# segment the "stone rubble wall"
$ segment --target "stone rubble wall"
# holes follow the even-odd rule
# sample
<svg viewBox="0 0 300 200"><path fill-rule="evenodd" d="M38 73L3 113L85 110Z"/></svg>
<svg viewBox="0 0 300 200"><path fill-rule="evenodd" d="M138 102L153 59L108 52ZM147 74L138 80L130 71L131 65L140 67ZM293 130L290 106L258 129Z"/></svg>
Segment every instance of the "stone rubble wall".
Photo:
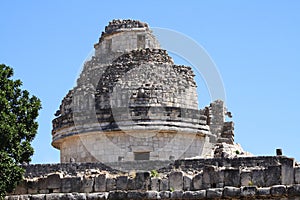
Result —
<svg viewBox="0 0 300 200"><path fill-rule="evenodd" d="M210 188L205 190L189 191L182 191L178 190L172 191L154 191L150 190L146 191L121 191L123 190L116 191L104 192L82 193L75 192L69 193L36 194L14 195L8 196L4 199L9 200L52 200L56 199L69 200L115 200L150 199L157 200L155 199L176 200L187 200L192 199L196 200L203 199L252 199L293 200L300 200L300 184L286 186L284 185L278 185L270 187L265 187L259 188L255 186L235 187L227 186L223 188Z"/></svg>
<svg viewBox="0 0 300 200"><path fill-rule="evenodd" d="M119 171L113 168L113 163L108 167L100 163L70 164L30 165L26 167L26 178L7 199L56 199L78 199L82 198L87 199L190 199L217 198L217 199L226 198L263 198L268 199L279 198L293 199L293 197L300 197L300 168L296 166L294 160L290 158L279 156L273 157L253 157L229 159L216 159L180 160L173 162L160 161L160 165L166 165L162 169L145 171L133 170L126 172ZM128 167L138 166L143 167L146 163L149 168L154 167L155 162L141 162L123 162ZM114 166L122 165L121 161Z"/></svg>

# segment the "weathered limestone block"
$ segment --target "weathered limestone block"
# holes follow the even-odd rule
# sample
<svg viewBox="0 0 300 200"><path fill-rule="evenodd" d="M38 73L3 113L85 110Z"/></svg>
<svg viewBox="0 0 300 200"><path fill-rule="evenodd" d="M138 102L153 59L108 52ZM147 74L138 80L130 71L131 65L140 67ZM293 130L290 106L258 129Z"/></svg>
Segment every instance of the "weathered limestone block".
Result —
<svg viewBox="0 0 300 200"><path fill-rule="evenodd" d="M281 184L286 185L293 184L294 182L294 169L295 163L293 158L290 158L282 157L280 161L281 161L281 176L282 180Z"/></svg>
<svg viewBox="0 0 300 200"><path fill-rule="evenodd" d="M270 191L270 187L265 187L261 188L257 188L257 196L262 197L260 198L270 196L271 192Z"/></svg>
<svg viewBox="0 0 300 200"><path fill-rule="evenodd" d="M240 187L240 170L238 169L225 169L224 172L224 186L227 186Z"/></svg>
<svg viewBox="0 0 300 200"><path fill-rule="evenodd" d="M295 181L295 184L300 184L300 167L296 167L295 169L294 167L294 173L295 179L294 177Z"/></svg>
<svg viewBox="0 0 300 200"><path fill-rule="evenodd" d="M127 194L127 198L130 199L134 200L137 199L135 200L141 199L145 199L147 197L147 193L146 192L134 191L128 191Z"/></svg>
<svg viewBox="0 0 300 200"><path fill-rule="evenodd" d="M147 197L145 198L150 199L154 199L152 200L156 199L154 200L159 199L159 192L157 191L147 191Z"/></svg>
<svg viewBox="0 0 300 200"><path fill-rule="evenodd" d="M170 198L173 199L182 199L183 193L183 191L181 190L176 190L172 192L171 191Z"/></svg>
<svg viewBox="0 0 300 200"><path fill-rule="evenodd" d="M169 183L170 189L177 190L182 190L183 188L183 174L180 170L180 172L174 171L176 172L171 172L169 175Z"/></svg>
<svg viewBox="0 0 300 200"><path fill-rule="evenodd" d="M28 193L31 194L37 194L38 192L38 181L36 180L29 180L28 182L27 180Z"/></svg>
<svg viewBox="0 0 300 200"><path fill-rule="evenodd" d="M73 192L77 192L81 190L82 182L81 183L81 178L79 177L66 177L62 179L62 187L61 189L63 193Z"/></svg>
<svg viewBox="0 0 300 200"><path fill-rule="evenodd" d="M250 172L241 172L240 177L241 181L240 182L241 186L251 186L249 185L253 184L252 179L252 173Z"/></svg>
<svg viewBox="0 0 300 200"><path fill-rule="evenodd" d="M87 199L90 200L106 200L108 196L108 192L105 192L101 193L88 193L87 195Z"/></svg>
<svg viewBox="0 0 300 200"><path fill-rule="evenodd" d="M194 176L192 180L192 190L199 190L203 188L202 185L202 181L203 179L202 174L198 174Z"/></svg>
<svg viewBox="0 0 300 200"><path fill-rule="evenodd" d="M281 166L270 166L266 169L265 170L264 175L265 179L264 186L280 185L281 181L280 182L281 176Z"/></svg>
<svg viewBox="0 0 300 200"><path fill-rule="evenodd" d="M61 186L61 182L62 174L54 173L56 174L52 174L48 175L46 181L47 189L59 189Z"/></svg>
<svg viewBox="0 0 300 200"><path fill-rule="evenodd" d="M172 192L168 191L160 191L159 193L160 199L169 199L170 197L170 193Z"/></svg>
<svg viewBox="0 0 300 200"><path fill-rule="evenodd" d="M255 186L244 186L246 187L242 187L241 190L241 196L246 197L254 197L256 195L257 191L257 187Z"/></svg>
<svg viewBox="0 0 300 200"><path fill-rule="evenodd" d="M82 182L81 180L82 185L81 183L81 190L80 188L79 192L88 193L93 192L94 181L94 177L88 176L90 177L83 177Z"/></svg>
<svg viewBox="0 0 300 200"><path fill-rule="evenodd" d="M288 195L292 197L296 196L300 196L300 184L294 184L296 185L288 186L287 189Z"/></svg>
<svg viewBox="0 0 300 200"><path fill-rule="evenodd" d="M192 177L188 176L184 175L186 176L183 176L183 190L186 191L190 191L192 187Z"/></svg>
<svg viewBox="0 0 300 200"><path fill-rule="evenodd" d="M135 181L135 179L133 178L128 178L127 183L127 189L130 190L136 190Z"/></svg>
<svg viewBox="0 0 300 200"><path fill-rule="evenodd" d="M182 197L184 198L182 199L206 199L206 190L200 190L196 191L188 191L184 192Z"/></svg>
<svg viewBox="0 0 300 200"><path fill-rule="evenodd" d="M150 173L148 172L137 172L136 174L135 181L135 185L137 190L148 190L150 186Z"/></svg>
<svg viewBox="0 0 300 200"><path fill-rule="evenodd" d="M238 197L239 197L241 193L240 188L227 186L225 187L224 188L223 195L225 198Z"/></svg>
<svg viewBox="0 0 300 200"><path fill-rule="evenodd" d="M110 191L108 195L108 199L121 200L127 199L127 192L123 191Z"/></svg>
<svg viewBox="0 0 300 200"><path fill-rule="evenodd" d="M203 170L203 173L202 186L204 189L209 188L223 187L224 177L224 172L222 171L218 171L215 167L211 166L205 166Z"/></svg>
<svg viewBox="0 0 300 200"><path fill-rule="evenodd" d="M128 176L118 176L116 179L116 189L119 190L127 190Z"/></svg>
<svg viewBox="0 0 300 200"><path fill-rule="evenodd" d="M102 192L106 191L106 174L102 174L98 175L96 178L95 176L95 180L94 191L97 192Z"/></svg>
<svg viewBox="0 0 300 200"><path fill-rule="evenodd" d="M155 178L151 178L151 187L150 185L151 189L151 190L155 191L159 191L160 179L161 178L153 177Z"/></svg>
<svg viewBox="0 0 300 200"><path fill-rule="evenodd" d="M159 190L162 191L166 191L170 190L169 184L169 180L165 178L162 178L160 181Z"/></svg>
<svg viewBox="0 0 300 200"><path fill-rule="evenodd" d="M271 195L274 196L282 196L286 194L287 192L286 186L282 185L275 185L277 186L272 186L270 190Z"/></svg>
<svg viewBox="0 0 300 200"><path fill-rule="evenodd" d="M261 187L265 186L265 182L264 175L265 175L264 170L259 169L257 170L253 170L252 173L252 181L253 185L260 187Z"/></svg>
<svg viewBox="0 0 300 200"><path fill-rule="evenodd" d="M206 190L206 197L209 198L220 198L222 197L223 189L224 188L210 188Z"/></svg>
<svg viewBox="0 0 300 200"><path fill-rule="evenodd" d="M106 191L111 191L116 190L116 179L114 178L107 178L106 181Z"/></svg>

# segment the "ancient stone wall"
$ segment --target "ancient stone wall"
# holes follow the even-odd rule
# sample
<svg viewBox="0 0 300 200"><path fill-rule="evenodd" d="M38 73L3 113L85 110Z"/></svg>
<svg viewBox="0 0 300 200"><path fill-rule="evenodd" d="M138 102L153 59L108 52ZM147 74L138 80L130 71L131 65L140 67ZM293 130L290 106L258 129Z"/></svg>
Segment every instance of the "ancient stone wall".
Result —
<svg viewBox="0 0 300 200"><path fill-rule="evenodd" d="M126 172L114 169L114 167L120 167L120 163L111 163L110 167L104 165L100 163L36 165L30 165L26 167L26 178L7 199L15 199L19 198L26 199L47 199L51 198L62 199L131 199L180 199L229 198L256 198L273 199L280 198L293 199L300 197L300 168L296 166L293 159L280 156L272 157L254 157L227 159L222 158L189 160L180 160L173 162L161 161L157 163L152 161L128 162L123 162L123 167L133 169L132 167L142 168L148 165L148 169L142 171L138 170L130 170ZM155 170L159 164L166 167Z"/></svg>

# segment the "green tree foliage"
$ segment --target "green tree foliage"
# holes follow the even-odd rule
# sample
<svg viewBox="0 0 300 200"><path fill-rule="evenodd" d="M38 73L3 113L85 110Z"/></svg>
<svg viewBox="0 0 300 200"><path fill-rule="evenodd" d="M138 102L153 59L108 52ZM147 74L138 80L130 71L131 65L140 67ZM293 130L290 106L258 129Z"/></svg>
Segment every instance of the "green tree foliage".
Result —
<svg viewBox="0 0 300 200"><path fill-rule="evenodd" d="M31 143L37 133L38 123L35 121L38 116L38 112L41 107L40 100L34 96L30 96L28 91L20 89L22 82L19 80L12 80L13 73L13 69L8 66L2 64L0 67L0 199L4 198L5 194L11 192L22 179L24 171L20 164L29 163L34 151L31 145Z"/></svg>

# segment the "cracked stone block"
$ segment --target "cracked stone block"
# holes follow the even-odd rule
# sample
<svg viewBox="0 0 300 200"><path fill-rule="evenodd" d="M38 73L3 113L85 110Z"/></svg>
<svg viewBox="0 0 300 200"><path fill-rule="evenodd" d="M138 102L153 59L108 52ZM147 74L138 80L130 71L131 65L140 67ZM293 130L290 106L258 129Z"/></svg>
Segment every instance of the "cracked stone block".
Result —
<svg viewBox="0 0 300 200"><path fill-rule="evenodd" d="M82 181L80 182L82 183L81 188L79 191L80 192L88 193L93 192L94 181L94 177L83 177Z"/></svg>
<svg viewBox="0 0 300 200"><path fill-rule="evenodd" d="M137 190L141 189L142 190L148 190L150 186L150 172L137 172L135 178L135 185Z"/></svg>
<svg viewBox="0 0 300 200"><path fill-rule="evenodd" d="M266 186L265 185L265 181L264 176L265 174L263 170L253 170L252 173L252 181L253 185L260 187Z"/></svg>
<svg viewBox="0 0 300 200"><path fill-rule="evenodd" d="M158 191L159 191L159 187L160 179L158 178L151 178L151 187L150 185L151 189L151 190Z"/></svg>
<svg viewBox="0 0 300 200"><path fill-rule="evenodd" d="M62 179L62 191L63 193L72 192L76 192L80 191L81 187L81 178L79 177L69 177Z"/></svg>
<svg viewBox="0 0 300 200"><path fill-rule="evenodd" d="M170 193L172 192L168 191L160 191L159 194L160 199L169 199L170 197Z"/></svg>
<svg viewBox="0 0 300 200"><path fill-rule="evenodd" d="M136 200L141 199L145 199L147 197L147 193L146 192L134 191L128 191L127 194L127 199L135 200L136 198Z"/></svg>
<svg viewBox="0 0 300 200"><path fill-rule="evenodd" d="M240 181L241 186L250 186L251 183L252 185L252 173L250 172L241 172L240 177L241 180Z"/></svg>
<svg viewBox="0 0 300 200"><path fill-rule="evenodd" d="M174 190L182 190L183 188L183 173L181 172L171 172L169 175L169 184L170 188L172 188Z"/></svg>
<svg viewBox="0 0 300 200"><path fill-rule="evenodd" d="M294 168L294 173L295 175L294 174L295 178L295 184L300 184L300 168L298 167L296 168Z"/></svg>
<svg viewBox="0 0 300 200"><path fill-rule="evenodd" d="M162 191L166 191L170 190L169 184L169 180L165 178L164 178L160 180L160 183L159 188L160 186L159 190Z"/></svg>
<svg viewBox="0 0 300 200"><path fill-rule="evenodd" d="M192 189L194 190L198 190L202 189L202 174L198 174L194 176L192 180Z"/></svg>
<svg viewBox="0 0 300 200"><path fill-rule="evenodd" d="M157 191L147 191L146 194L147 192L147 197L145 198L150 199L154 199L152 200L156 199L159 199L159 192Z"/></svg>
<svg viewBox="0 0 300 200"><path fill-rule="evenodd" d="M300 196L300 184L294 184L296 185L288 186L287 191L289 196Z"/></svg>
<svg viewBox="0 0 300 200"><path fill-rule="evenodd" d="M116 189L116 179L114 178L107 178L106 181L106 191L111 191Z"/></svg>
<svg viewBox="0 0 300 200"><path fill-rule="evenodd" d="M264 186L279 185L281 184L281 166L269 166L265 171L264 175L265 179L265 183Z"/></svg>
<svg viewBox="0 0 300 200"><path fill-rule="evenodd" d="M211 189L207 189L206 192L206 197L209 198L220 198L222 197L223 189L224 188L209 188Z"/></svg>
<svg viewBox="0 0 300 200"><path fill-rule="evenodd" d="M223 194L225 198L228 197L236 197L240 196L241 193L240 188L227 186L225 188L224 186L224 191L223 193L225 194Z"/></svg>
<svg viewBox="0 0 300 200"><path fill-rule="evenodd" d="M116 179L116 189L119 190L127 190L128 176L118 176Z"/></svg>
<svg viewBox="0 0 300 200"><path fill-rule="evenodd" d="M48 175L46 180L47 188L50 189L57 189L61 187L61 175L59 174L51 174L49 175Z"/></svg>
<svg viewBox="0 0 300 200"><path fill-rule="evenodd" d="M183 176L183 190L186 191L190 191L192 187L192 178L188 176Z"/></svg>
<svg viewBox="0 0 300 200"><path fill-rule="evenodd" d="M106 175L104 174L100 174L99 176L95 177L95 181L94 190L96 192L102 192L106 191Z"/></svg>
<svg viewBox="0 0 300 200"><path fill-rule="evenodd" d="M272 186L270 190L271 195L274 196L282 196L286 194L287 192L286 186L282 185L275 185L277 186Z"/></svg>
<svg viewBox="0 0 300 200"><path fill-rule="evenodd" d="M271 194L270 191L270 187L264 187L262 188L257 188L257 195L261 197L265 197L270 195Z"/></svg>
<svg viewBox="0 0 300 200"><path fill-rule="evenodd" d="M240 170L238 169L225 169L224 172L224 184L225 186L229 186L240 187Z"/></svg>
<svg viewBox="0 0 300 200"><path fill-rule="evenodd" d="M135 179L131 178L128 178L127 183L127 189L130 190L135 190L136 189L135 184Z"/></svg>
<svg viewBox="0 0 300 200"><path fill-rule="evenodd" d="M171 192L170 197L172 199L182 199L183 193L183 191L178 190L174 190L176 191Z"/></svg>
<svg viewBox="0 0 300 200"><path fill-rule="evenodd" d="M109 199L118 200L122 200L127 199L127 193L123 191L111 191L110 193L109 191L108 198Z"/></svg>
<svg viewBox="0 0 300 200"><path fill-rule="evenodd" d="M256 195L257 191L257 187L255 186L244 186L246 187L242 187L241 190L241 196L246 197L252 197Z"/></svg>

